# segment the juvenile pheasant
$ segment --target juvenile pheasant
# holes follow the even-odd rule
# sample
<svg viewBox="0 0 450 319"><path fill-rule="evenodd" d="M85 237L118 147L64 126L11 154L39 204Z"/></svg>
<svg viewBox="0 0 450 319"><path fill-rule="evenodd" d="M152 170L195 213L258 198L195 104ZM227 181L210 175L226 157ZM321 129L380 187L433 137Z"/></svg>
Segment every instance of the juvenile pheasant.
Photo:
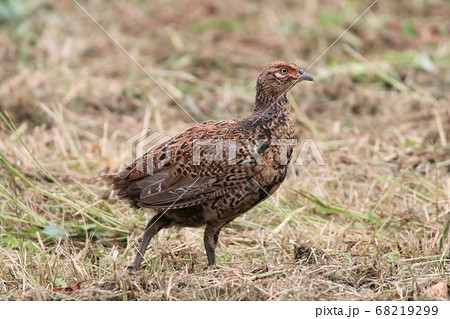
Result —
<svg viewBox="0 0 450 319"><path fill-rule="evenodd" d="M199 124L152 148L123 171L108 177L120 197L127 200L135 207L149 208L157 212L147 224L139 251L131 268L135 271L139 269L149 242L161 229L173 226L199 227L205 225L204 244L209 265L215 265L215 251L220 231L224 226L262 201L276 191L285 178L293 147L294 125L291 109L286 93L292 86L303 80L314 81L313 77L293 63L283 62L273 62L262 69L257 79L255 104L253 113L245 119L210 121Z"/></svg>

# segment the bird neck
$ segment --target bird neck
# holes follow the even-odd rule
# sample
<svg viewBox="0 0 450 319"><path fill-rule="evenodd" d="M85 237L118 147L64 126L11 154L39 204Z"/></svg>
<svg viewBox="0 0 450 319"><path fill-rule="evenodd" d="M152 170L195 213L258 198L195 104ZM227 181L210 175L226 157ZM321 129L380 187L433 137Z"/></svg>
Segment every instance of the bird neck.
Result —
<svg viewBox="0 0 450 319"><path fill-rule="evenodd" d="M280 96L276 94L267 94L262 90L258 90L257 86L257 91L255 99L255 108L252 115L250 117L255 121L259 121L264 123L275 120L281 117L291 117L291 107L285 93Z"/></svg>

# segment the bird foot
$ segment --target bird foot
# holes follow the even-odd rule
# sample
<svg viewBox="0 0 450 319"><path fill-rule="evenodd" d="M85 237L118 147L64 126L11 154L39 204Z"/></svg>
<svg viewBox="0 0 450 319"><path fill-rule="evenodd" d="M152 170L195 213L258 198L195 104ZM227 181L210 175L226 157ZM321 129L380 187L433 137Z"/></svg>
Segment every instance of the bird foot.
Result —
<svg viewBox="0 0 450 319"><path fill-rule="evenodd" d="M129 265L124 268L129 271L131 273L137 272L139 269L140 268L137 268L133 265Z"/></svg>
<svg viewBox="0 0 450 319"><path fill-rule="evenodd" d="M218 269L218 265L216 263L214 264L209 264L209 262L206 266L206 269Z"/></svg>

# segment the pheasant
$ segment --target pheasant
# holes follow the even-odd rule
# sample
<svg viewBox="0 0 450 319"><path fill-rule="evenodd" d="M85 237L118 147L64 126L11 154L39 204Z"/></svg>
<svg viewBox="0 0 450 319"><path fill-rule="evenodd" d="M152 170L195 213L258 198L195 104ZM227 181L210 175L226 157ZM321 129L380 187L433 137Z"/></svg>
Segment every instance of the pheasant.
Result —
<svg viewBox="0 0 450 319"><path fill-rule="evenodd" d="M221 229L233 220L267 198L277 190L285 178L294 145L289 141L295 140L294 129L294 122L286 92L297 83L301 81L314 81L313 77L293 63L276 61L263 68L257 79L254 112L248 118L204 122L188 129L164 142L153 147L124 170L116 174L108 175L108 179L120 198L127 200L134 208L148 208L156 213L147 223L140 248L130 270L138 270L143 260L149 242L161 229L174 226L189 227L205 226L204 241L208 265L215 265L215 250Z"/></svg>

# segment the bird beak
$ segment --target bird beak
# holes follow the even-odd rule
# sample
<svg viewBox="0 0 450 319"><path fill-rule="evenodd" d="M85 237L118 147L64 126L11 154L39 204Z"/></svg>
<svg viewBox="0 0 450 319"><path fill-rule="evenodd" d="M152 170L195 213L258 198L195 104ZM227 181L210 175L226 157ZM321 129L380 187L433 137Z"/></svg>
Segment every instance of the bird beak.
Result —
<svg viewBox="0 0 450 319"><path fill-rule="evenodd" d="M298 77L298 81L305 81L303 80L310 81L315 81L313 76L301 69L300 68L299 74L300 72L300 76Z"/></svg>

